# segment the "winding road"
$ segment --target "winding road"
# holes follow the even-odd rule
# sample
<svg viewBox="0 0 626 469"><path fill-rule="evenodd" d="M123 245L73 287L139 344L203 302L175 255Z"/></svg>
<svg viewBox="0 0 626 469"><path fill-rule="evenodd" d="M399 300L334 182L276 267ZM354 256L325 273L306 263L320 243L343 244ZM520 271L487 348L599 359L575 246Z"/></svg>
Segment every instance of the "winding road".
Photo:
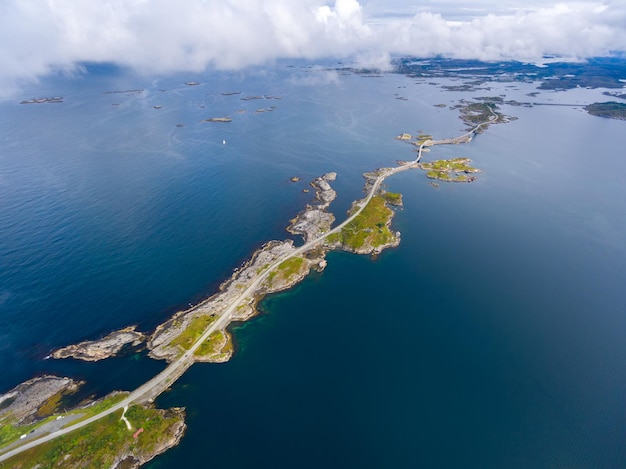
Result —
<svg viewBox="0 0 626 469"><path fill-rule="evenodd" d="M453 139L439 140L428 140L420 145L416 159L405 165L392 168L380 168L380 173L371 186L367 196L357 203L358 209L342 223L311 241L280 257L253 280L250 284L231 304L218 319L211 324L189 350L180 357L171 363L161 372L132 392L124 399L105 410L91 417L28 442L7 452L0 454L0 462L4 461L34 447L84 427L110 414L127 407L133 403L150 402L176 381L195 361L193 357L195 352L209 337L214 331L225 328L232 320L232 315L243 300L254 294L260 285L274 269L286 260L310 250L332 234L340 231L360 214L378 191L383 181L388 177L408 169L416 168L422 157L423 147L428 146L455 143L469 143L476 132L484 125L491 123L497 116L493 112L488 121L481 123L465 134Z"/></svg>

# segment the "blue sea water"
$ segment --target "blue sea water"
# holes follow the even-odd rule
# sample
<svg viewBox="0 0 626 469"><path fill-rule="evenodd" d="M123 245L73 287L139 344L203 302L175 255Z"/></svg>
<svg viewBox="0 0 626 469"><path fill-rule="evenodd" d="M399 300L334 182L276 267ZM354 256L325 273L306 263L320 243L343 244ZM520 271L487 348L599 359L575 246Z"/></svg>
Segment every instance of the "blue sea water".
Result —
<svg viewBox="0 0 626 469"><path fill-rule="evenodd" d="M52 348L95 337L134 323L147 332L178 309L212 294L223 280L265 240L286 238L284 227L309 199L305 182L325 172L336 171L338 197L332 207L339 220L362 191L362 172L414 157L410 146L392 139L398 133L422 130L437 137L457 136L464 126L453 109L434 107L474 96L506 94L508 99L578 106L501 107L518 120L489 128L469 145L437 148L425 158L468 156L483 171L475 183L432 187L419 171L404 172L387 181L388 188L404 194L404 208L395 215L394 227L402 232L402 244L375 259L331 252L327 269L287 292L265 298L260 317L233 328L238 352L228 364L197 364L156 404L187 407L188 432L180 444L148 465L153 468L203 466L234 467L626 467L626 370L624 266L626 262L626 205L622 143L624 123L588 116L580 106L602 99L601 90L548 91L529 99L534 84L492 83L492 91L446 92L440 87L398 75L362 77L295 62L253 72L177 76L150 80L113 68L91 66L87 75L51 79L0 105L0 389L5 390L34 375L49 372L86 379L82 395L136 387L165 366L138 354L91 364L43 359ZM64 95L64 103L19 105L21 98ZM199 122L226 114L234 119L228 124ZM240 100L251 95L282 96L281 100ZM142 88L140 93L103 93Z"/></svg>

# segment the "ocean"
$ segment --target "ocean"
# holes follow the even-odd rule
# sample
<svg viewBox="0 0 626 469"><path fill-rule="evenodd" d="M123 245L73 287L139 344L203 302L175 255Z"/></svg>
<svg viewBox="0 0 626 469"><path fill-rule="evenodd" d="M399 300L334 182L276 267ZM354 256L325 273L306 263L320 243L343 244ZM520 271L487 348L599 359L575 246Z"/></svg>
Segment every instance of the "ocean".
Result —
<svg viewBox="0 0 626 469"><path fill-rule="evenodd" d="M46 79L0 105L0 392L38 374L53 373L86 380L79 396L102 395L114 389L134 389L165 366L138 353L95 363L45 360L51 349L102 335L132 324L148 332L174 312L211 295L222 281L265 241L289 237L284 228L312 196L302 191L313 177L336 170L338 199L330 207L340 221L352 201L363 196L363 172L414 158L412 147L393 138L400 133L423 131L439 138L458 136L464 127L453 107L462 99L491 95L544 104L531 107L502 105L500 110L518 120L492 126L468 145L437 147L423 159L469 157L482 172L474 183L432 186L421 170L405 171L385 181L389 190L403 193L404 207L398 210L392 226L403 234L401 244L376 258L331 252L328 267L290 290L264 298L258 318L232 326L237 352L227 364L195 364L156 405L186 407L188 431L180 444L145 467L521 467L626 467L626 363L624 266L626 262L626 205L622 138L625 123L587 115L582 105L604 100L601 90L546 91L529 98L537 84L492 82L489 90L454 92L440 88L452 79L417 80L400 75L362 76L302 62L283 63L246 72L189 74L148 79L114 67L87 65L88 73ZM63 95L63 104L18 104L22 99ZM205 118L231 116L231 123L199 122ZM253 96L281 98L241 100Z"/></svg>

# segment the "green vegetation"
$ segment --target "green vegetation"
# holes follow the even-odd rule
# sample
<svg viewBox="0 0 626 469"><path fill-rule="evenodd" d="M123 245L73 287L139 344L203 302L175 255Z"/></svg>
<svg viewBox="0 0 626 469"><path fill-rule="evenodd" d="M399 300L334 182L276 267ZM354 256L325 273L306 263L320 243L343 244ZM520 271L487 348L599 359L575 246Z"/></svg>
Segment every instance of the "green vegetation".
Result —
<svg viewBox="0 0 626 469"><path fill-rule="evenodd" d="M37 411L36 414L37 417L47 417L53 414L60 404L64 393L60 392L50 397Z"/></svg>
<svg viewBox="0 0 626 469"><path fill-rule="evenodd" d="M127 397L129 393L125 392L119 392L103 399L96 401L92 405L69 412L70 414L74 414L78 413L82 415L81 417L65 425L65 426L69 426L86 419L103 411L109 408L122 400Z"/></svg>
<svg viewBox="0 0 626 469"><path fill-rule="evenodd" d="M256 274L259 275L262 271L266 270L269 266L269 264L264 264L264 265L256 269Z"/></svg>
<svg viewBox="0 0 626 469"><path fill-rule="evenodd" d="M410 140L412 139L412 135L408 133L403 133L396 137L397 140L404 140L402 141Z"/></svg>
<svg viewBox="0 0 626 469"><path fill-rule="evenodd" d="M456 172L475 173L481 171L473 167L468 164L471 160L467 158L453 158L455 159L443 160L436 160L432 162L428 163L421 163L420 167L425 170L443 171L450 172Z"/></svg>
<svg viewBox="0 0 626 469"><path fill-rule="evenodd" d="M471 182L476 179L475 176L471 176L468 174L480 172L480 170L471 166L468 164L471 160L467 158L455 158L448 160L438 160L428 163L421 163L420 168L427 171L426 176L431 179L441 180L447 182Z"/></svg>
<svg viewBox="0 0 626 469"><path fill-rule="evenodd" d="M461 108L461 119L468 125L476 125L488 121L496 107L495 104L488 102L482 102L480 103L469 103L462 107Z"/></svg>
<svg viewBox="0 0 626 469"><path fill-rule="evenodd" d="M450 175L448 173L441 171L430 171L426 173L428 178L440 180L445 181L450 181L451 179Z"/></svg>
<svg viewBox="0 0 626 469"><path fill-rule="evenodd" d="M386 202L392 205L401 206L402 204L402 195L398 193L386 192L382 195L382 196Z"/></svg>
<svg viewBox="0 0 626 469"><path fill-rule="evenodd" d="M300 272L305 262L305 259L301 257L294 257L284 261L275 268L268 276L268 284L271 286L275 278L279 276L281 278L287 280L295 274Z"/></svg>
<svg viewBox="0 0 626 469"><path fill-rule="evenodd" d="M331 233L326 239L326 243L330 244L334 244L340 242L341 240L341 235L338 233Z"/></svg>
<svg viewBox="0 0 626 469"><path fill-rule="evenodd" d="M134 430L129 432L124 422L120 420L122 411L111 414L81 429L29 450L9 460L6 467L17 469L37 467L43 469L56 467L73 468L93 468L110 467L118 455L130 455L147 459L157 446L169 440L175 424L181 421L183 416L172 411L165 411L137 406L132 406L126 413L126 417L131 423ZM137 438L133 438L133 431L139 428L145 429Z"/></svg>
<svg viewBox="0 0 626 469"><path fill-rule="evenodd" d="M476 100L485 102L498 103L503 103L504 99L500 96L489 96L487 97L479 97L473 98Z"/></svg>
<svg viewBox="0 0 626 469"><path fill-rule="evenodd" d="M224 330L217 330L210 334L207 340L202 343L199 348L195 351L195 355L200 356L215 356L224 353L230 353L232 350L232 343L229 334L228 336Z"/></svg>
<svg viewBox="0 0 626 469"><path fill-rule="evenodd" d="M199 339L209 325L215 321L215 315L206 316L208 315L203 315L197 317L192 320L188 327L183 330L180 335L173 340L170 344L172 346L180 346L182 349L187 350Z"/></svg>
<svg viewBox="0 0 626 469"><path fill-rule="evenodd" d="M25 425L18 425L14 422L2 421L0 427L0 448L14 441L19 439L22 434L26 434L44 422L40 422L35 424Z"/></svg>
<svg viewBox="0 0 626 469"><path fill-rule="evenodd" d="M626 120L626 104L622 103L614 102L606 102L602 103L594 103L589 105L584 108L589 114L601 117L608 118L623 120Z"/></svg>
<svg viewBox="0 0 626 469"><path fill-rule="evenodd" d="M304 262L304 258L300 257L295 257L288 259L281 263L276 269L286 278L288 278L295 273L301 270L302 266Z"/></svg>
<svg viewBox="0 0 626 469"><path fill-rule="evenodd" d="M386 206L384 197L380 196L374 196L360 214L351 222L342 229L340 235L341 243L345 246L357 250L367 244L373 247L381 246L388 243L393 240L394 236L387 226L393 214L392 210Z"/></svg>

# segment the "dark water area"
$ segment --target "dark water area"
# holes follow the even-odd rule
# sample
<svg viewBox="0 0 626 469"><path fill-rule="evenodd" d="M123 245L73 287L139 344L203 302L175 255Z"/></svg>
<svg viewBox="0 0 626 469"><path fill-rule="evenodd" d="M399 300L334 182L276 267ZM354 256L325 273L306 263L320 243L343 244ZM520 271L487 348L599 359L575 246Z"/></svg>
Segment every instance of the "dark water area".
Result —
<svg viewBox="0 0 626 469"><path fill-rule="evenodd" d="M404 193L404 208L397 212L393 227L403 233L400 246L376 258L331 252L327 270L309 277L292 290L265 298L260 317L232 327L238 352L228 364L195 364L156 404L187 407L188 431L180 444L148 465L152 468L205 466L220 467L626 467L626 371L624 266L626 262L626 205L622 143L624 123L588 116L579 106L601 99L601 90L575 90L543 93L534 99L577 106L501 107L519 120L492 127L468 145L435 148L425 159L467 156L483 171L475 183L432 187L421 171L402 172L386 182L388 189ZM523 102L536 85L494 83L492 91L451 92L398 75L366 78L295 64L258 73L173 77L153 82L118 70L94 69L88 76L50 80L17 100L0 102L0 337L1 391L43 372L85 379L84 396L137 387L165 366L136 353L95 364L44 360L52 348L99 336L133 323L146 332L177 310L205 298L264 241L285 238L284 227L311 197L302 192L309 179L336 170L338 197L332 207L339 220L362 191L362 172L414 157L412 147L392 139L401 132L425 131L439 138L459 135L464 127L455 110L433 106L478 96L503 94ZM63 94L64 104L18 105L20 99ZM232 116L230 124L199 123L202 118ZM248 95L275 95L283 99L240 100ZM141 93L104 94L103 91L143 89Z"/></svg>

